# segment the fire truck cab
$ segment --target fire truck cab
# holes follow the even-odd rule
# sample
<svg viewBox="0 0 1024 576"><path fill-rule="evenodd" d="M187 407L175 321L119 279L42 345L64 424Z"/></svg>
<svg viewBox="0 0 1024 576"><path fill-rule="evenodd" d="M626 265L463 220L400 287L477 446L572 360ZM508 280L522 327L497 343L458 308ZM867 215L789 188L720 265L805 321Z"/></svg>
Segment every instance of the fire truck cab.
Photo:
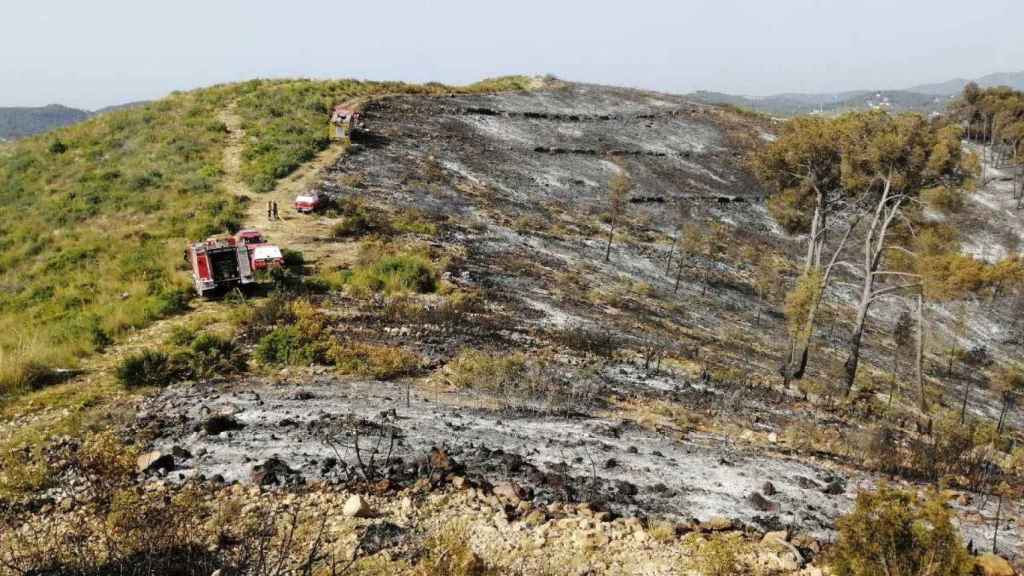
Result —
<svg viewBox="0 0 1024 576"><path fill-rule="evenodd" d="M249 252L251 267L254 270L260 270L282 266L284 262L283 254L278 246L268 243L259 230L249 229L239 231L235 234L235 238L238 244L247 247Z"/></svg>

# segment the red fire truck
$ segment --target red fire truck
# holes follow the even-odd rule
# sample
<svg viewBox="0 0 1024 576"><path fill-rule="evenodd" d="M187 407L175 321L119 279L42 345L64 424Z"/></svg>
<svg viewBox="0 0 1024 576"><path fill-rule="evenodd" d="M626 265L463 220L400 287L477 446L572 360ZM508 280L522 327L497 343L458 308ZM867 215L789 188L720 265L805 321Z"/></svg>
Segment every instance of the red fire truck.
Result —
<svg viewBox="0 0 1024 576"><path fill-rule="evenodd" d="M237 242L234 237L214 237L204 241L191 243L186 250L185 256L191 267L195 290L199 296L205 297L237 287L245 287L255 281L250 259L249 248L244 244Z"/></svg>

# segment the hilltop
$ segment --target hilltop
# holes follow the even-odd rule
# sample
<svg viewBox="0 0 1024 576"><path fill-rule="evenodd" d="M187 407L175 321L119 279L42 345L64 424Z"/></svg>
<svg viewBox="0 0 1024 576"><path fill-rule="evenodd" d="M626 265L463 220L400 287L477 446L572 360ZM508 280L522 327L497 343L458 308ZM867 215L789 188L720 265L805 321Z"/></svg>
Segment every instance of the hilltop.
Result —
<svg viewBox="0 0 1024 576"><path fill-rule="evenodd" d="M464 573L738 573L819 574L840 517L854 509L856 495L888 480L911 491L941 477L964 539L989 543L994 515L1015 520L998 533L999 550L1015 555L1020 545L1017 503L980 494L989 462L1010 454L987 444L1004 401L979 372L950 368L950 349L978 350L998 360L1016 357L1014 293L993 291L990 298L929 304L925 375L936 431L927 435L906 370L895 363L890 335L909 303L887 299L873 308L856 393L845 397L836 385L856 299L853 267L842 265L813 341L815 361L801 383L785 388L778 371L788 352L784 294L800 275L804 237L787 234L768 209L769 190L752 173L751 154L779 138L780 122L765 116L676 95L516 76L463 87L344 81L255 81L188 92L15 143L0 155L0 219L17 225L0 232L0 326L4 390L0 498L12 503L11 525L48 526L102 549L108 524L143 541L185 543L138 552L157 562L202 558L196 574L231 565L247 546L285 547L264 529L304 520L300 534L364 573L439 573L456 556ZM288 267L263 279L267 290L208 302L192 299L179 254L185 240L252 225L287 249ZM988 166L993 175L958 213L937 215L957 231L962 249L996 259L1007 234L1022 236L1003 168ZM327 111L338 102L360 107L370 132L345 143L328 139ZM304 216L287 209L296 192L319 191L331 201L322 213ZM956 420L961 390L974 390L965 403L969 426ZM265 202L278 201L284 217L268 222ZM1015 409L1006 418L1014 439L1023 420ZM99 555L108 572L126 560ZM26 545L47 558L47 542Z"/></svg>

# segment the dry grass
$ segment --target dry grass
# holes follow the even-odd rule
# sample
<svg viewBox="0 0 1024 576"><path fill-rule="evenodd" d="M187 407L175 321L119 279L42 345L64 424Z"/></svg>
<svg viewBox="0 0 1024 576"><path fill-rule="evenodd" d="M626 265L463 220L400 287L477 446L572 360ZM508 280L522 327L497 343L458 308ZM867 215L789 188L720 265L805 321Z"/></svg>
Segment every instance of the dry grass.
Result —
<svg viewBox="0 0 1024 576"><path fill-rule="evenodd" d="M327 355L329 359L340 373L371 377L382 380L386 380L414 373L420 367L421 359L418 355L399 347L357 342L334 342L328 350Z"/></svg>
<svg viewBox="0 0 1024 576"><path fill-rule="evenodd" d="M656 431L667 430L672 430L679 433L685 433L704 428L707 423L705 419L683 405L663 400L632 399L618 402L615 406L617 410L616 415L632 421L645 428Z"/></svg>

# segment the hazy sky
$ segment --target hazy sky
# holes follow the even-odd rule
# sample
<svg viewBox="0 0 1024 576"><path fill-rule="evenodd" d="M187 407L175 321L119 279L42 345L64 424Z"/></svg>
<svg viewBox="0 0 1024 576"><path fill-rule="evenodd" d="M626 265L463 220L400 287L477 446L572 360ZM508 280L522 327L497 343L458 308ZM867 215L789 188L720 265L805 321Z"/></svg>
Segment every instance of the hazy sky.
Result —
<svg viewBox="0 0 1024 576"><path fill-rule="evenodd" d="M484 77L516 73L557 75L562 78L680 92L701 89L757 94L791 91L831 91L860 88L898 88L920 83L1024 69L1024 0L619 0L525 0L497 2L482 0L372 0L365 2L318 0L263 1L259 0L5 0L0 38L0 106L60 103L89 108L160 96L172 90L256 77L349 77L463 83Z"/></svg>

